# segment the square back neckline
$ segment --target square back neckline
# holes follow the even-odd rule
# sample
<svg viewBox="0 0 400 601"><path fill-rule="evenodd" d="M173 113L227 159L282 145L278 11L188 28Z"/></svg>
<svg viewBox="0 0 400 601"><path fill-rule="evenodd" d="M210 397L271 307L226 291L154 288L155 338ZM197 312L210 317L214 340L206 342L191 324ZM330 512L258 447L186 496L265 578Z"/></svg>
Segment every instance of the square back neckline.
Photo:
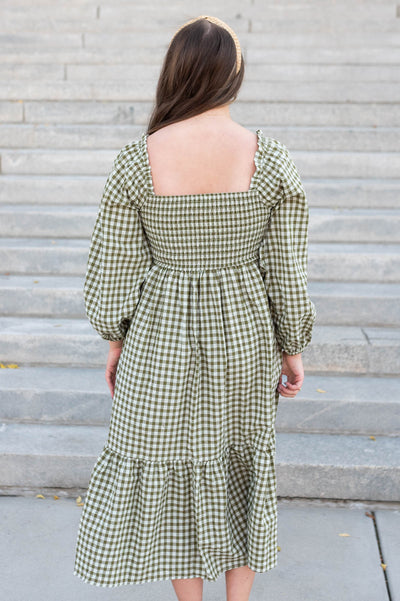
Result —
<svg viewBox="0 0 400 601"><path fill-rule="evenodd" d="M155 194L152 176L152 168L150 163L147 142L148 136L147 132L143 132L143 140L144 152L148 176L148 183L150 194L154 199L171 199L202 198L215 197L250 196L258 190L253 186L257 175L258 177L259 161L259 157L261 153L261 129L256 129L257 141L257 147L253 159L256 168L252 176L248 190L242 191L220 192L212 192L192 194L168 195L159 195Z"/></svg>

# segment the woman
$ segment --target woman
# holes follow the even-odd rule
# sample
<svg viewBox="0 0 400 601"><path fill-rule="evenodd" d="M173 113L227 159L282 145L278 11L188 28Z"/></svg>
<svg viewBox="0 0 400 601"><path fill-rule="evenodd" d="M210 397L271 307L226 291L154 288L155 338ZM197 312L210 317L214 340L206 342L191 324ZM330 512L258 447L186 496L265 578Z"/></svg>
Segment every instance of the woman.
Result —
<svg viewBox="0 0 400 601"><path fill-rule="evenodd" d="M93 469L80 522L74 573L86 582L103 587L170 579L179 601L202 599L203 579L214 580L225 571L228 601L248 599L255 572L266 572L277 564L277 517L275 463L275 421L279 395L294 398L304 381L301 353L310 342L316 313L307 291L307 255L308 205L299 175L285 145L258 130L255 134L230 119L229 107L236 97L244 76L244 63L236 33L216 17L201 16L183 25L171 40L158 82L156 104L146 133L120 150L106 183L91 241L84 291L87 315L93 327L110 345L105 376L114 402L107 442Z"/></svg>

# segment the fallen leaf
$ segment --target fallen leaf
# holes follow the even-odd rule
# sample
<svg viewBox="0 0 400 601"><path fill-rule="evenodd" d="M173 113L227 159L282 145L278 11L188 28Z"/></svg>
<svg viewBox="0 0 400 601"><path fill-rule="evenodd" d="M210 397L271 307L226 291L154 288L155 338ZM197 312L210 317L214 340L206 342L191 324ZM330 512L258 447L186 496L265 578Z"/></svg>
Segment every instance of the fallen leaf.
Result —
<svg viewBox="0 0 400 601"><path fill-rule="evenodd" d="M59 496L55 495L52 497L56 500L60 499L59 498Z"/></svg>
<svg viewBox="0 0 400 601"><path fill-rule="evenodd" d="M79 495L76 499L76 502L79 503L82 501L81 495L80 497Z"/></svg>
<svg viewBox="0 0 400 601"><path fill-rule="evenodd" d="M369 438L372 440L376 440L375 436L371 435Z"/></svg>
<svg viewBox="0 0 400 601"><path fill-rule="evenodd" d="M277 548L278 551L281 551L281 547L279 545Z"/></svg>
<svg viewBox="0 0 400 601"><path fill-rule="evenodd" d="M387 564L383 563L381 563L381 565L384 571L385 569L386 571Z"/></svg>
<svg viewBox="0 0 400 601"><path fill-rule="evenodd" d="M339 533L339 536L346 537L350 536L350 534L346 533Z"/></svg>
<svg viewBox="0 0 400 601"><path fill-rule="evenodd" d="M7 364L6 367L9 368L14 369L19 367L18 364L10 363L11 364Z"/></svg>
<svg viewBox="0 0 400 601"><path fill-rule="evenodd" d="M6 368L6 366L4 364L0 363L0 368Z"/></svg>
<svg viewBox="0 0 400 601"><path fill-rule="evenodd" d="M81 503L77 503L78 506L83 506L84 504L82 501Z"/></svg>
<svg viewBox="0 0 400 601"><path fill-rule="evenodd" d="M39 280L33 280L33 283L39 283Z"/></svg>
<svg viewBox="0 0 400 601"><path fill-rule="evenodd" d="M37 494L36 497L38 498L45 499L45 497L41 494Z"/></svg>
<svg viewBox="0 0 400 601"><path fill-rule="evenodd" d="M320 388L319 388L315 390L320 393L324 393L327 391Z"/></svg>

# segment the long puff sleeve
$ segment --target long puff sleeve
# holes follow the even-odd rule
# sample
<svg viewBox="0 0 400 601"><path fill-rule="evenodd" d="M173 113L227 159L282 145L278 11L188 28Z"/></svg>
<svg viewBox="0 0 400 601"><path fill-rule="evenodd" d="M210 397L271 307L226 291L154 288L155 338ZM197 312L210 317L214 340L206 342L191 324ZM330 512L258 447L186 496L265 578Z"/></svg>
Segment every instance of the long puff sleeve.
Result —
<svg viewBox="0 0 400 601"><path fill-rule="evenodd" d="M281 350L290 355L301 353L311 341L313 327L316 317L316 309L308 294L307 285L308 245L308 232L309 214L307 198L296 167L285 145L279 142L281 153L279 161L277 194L278 200L271 209L268 223L260 250L260 266L269 298L271 315L274 325L277 341Z"/></svg>
<svg viewBox="0 0 400 601"><path fill-rule="evenodd" d="M132 319L140 297L141 287L152 264L152 256L138 210L129 194L126 179L127 164L129 160L129 153L125 147L119 153L114 162L113 169L108 176L97 215L91 239L84 285L84 300L87 317L93 327L103 339L115 341L124 339Z"/></svg>

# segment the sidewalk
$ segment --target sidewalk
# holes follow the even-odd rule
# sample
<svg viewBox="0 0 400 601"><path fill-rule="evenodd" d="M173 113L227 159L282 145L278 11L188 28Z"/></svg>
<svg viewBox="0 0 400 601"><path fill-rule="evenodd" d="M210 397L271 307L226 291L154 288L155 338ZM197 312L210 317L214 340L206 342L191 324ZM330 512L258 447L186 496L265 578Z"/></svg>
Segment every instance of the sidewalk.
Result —
<svg viewBox="0 0 400 601"><path fill-rule="evenodd" d="M278 566L269 572L256 575L250 600L258 601L400 601L400 504L341 503L287 499L278 501L278 539L281 550L278 557ZM46 498L1 496L0 504L3 521L0 551L0 562L3 567L2 587L3 597L9 601L56 601L129 600L154 601L158 599L174 601L176 597L170 581L164 581L111 588L105 588L88 585L73 575L75 544L81 509L74 498ZM225 601L225 579L222 573L216 582L204 582L204 601ZM386 566L386 572L381 567L378 539ZM374 512L376 529L372 517L365 516L365 512ZM390 595L384 577L388 580Z"/></svg>

